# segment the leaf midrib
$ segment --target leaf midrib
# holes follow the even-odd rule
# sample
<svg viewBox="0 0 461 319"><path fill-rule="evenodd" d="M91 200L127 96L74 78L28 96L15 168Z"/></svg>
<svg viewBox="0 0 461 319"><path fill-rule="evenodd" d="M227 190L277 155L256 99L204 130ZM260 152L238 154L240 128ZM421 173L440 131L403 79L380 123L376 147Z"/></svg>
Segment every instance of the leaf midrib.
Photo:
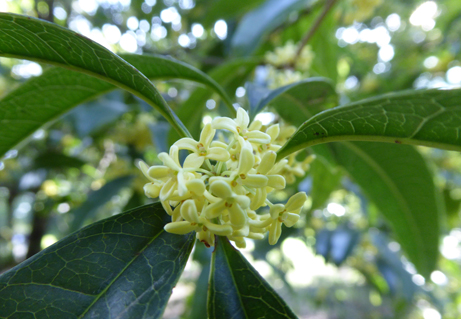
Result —
<svg viewBox="0 0 461 319"><path fill-rule="evenodd" d="M129 267L136 259L140 257L147 247L151 245L154 240L164 232L166 231L162 228L162 230L151 239L139 252L139 254L136 254L119 273L118 275L114 277L102 291L97 295L95 295L95 297L93 301L87 308L78 318L83 318L83 317L91 308L108 290Z"/></svg>

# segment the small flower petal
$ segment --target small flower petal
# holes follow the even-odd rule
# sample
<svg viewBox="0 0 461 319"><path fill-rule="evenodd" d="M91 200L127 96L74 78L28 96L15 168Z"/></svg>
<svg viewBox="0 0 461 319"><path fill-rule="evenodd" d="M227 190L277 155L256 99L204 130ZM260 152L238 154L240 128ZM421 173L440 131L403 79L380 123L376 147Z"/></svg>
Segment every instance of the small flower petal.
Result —
<svg viewBox="0 0 461 319"><path fill-rule="evenodd" d="M218 117L214 119L211 124L213 129L225 129L230 131L236 134L238 134L237 127L236 129L237 126L234 120L231 119L226 117Z"/></svg>
<svg viewBox="0 0 461 319"><path fill-rule="evenodd" d="M200 135L200 143L206 148L208 148L214 137L216 130L212 128L212 127L211 123L209 123L205 125Z"/></svg>
<svg viewBox="0 0 461 319"><path fill-rule="evenodd" d="M302 192L298 192L289 199L285 206L287 211L290 212L298 209L302 207L306 201L307 200L307 196L306 193Z"/></svg>
<svg viewBox="0 0 461 319"><path fill-rule="evenodd" d="M249 122L249 117L247 113L243 108L239 107L237 111L237 117L235 121L236 125L242 129L243 130L248 128Z"/></svg>
<svg viewBox="0 0 461 319"><path fill-rule="evenodd" d="M230 186L225 182L221 180L215 180L217 181L213 181L210 187L210 190L212 194L223 199L225 199L233 196L233 192Z"/></svg>
<svg viewBox="0 0 461 319"><path fill-rule="evenodd" d="M218 147L213 147L208 149L206 157L207 158L218 161L225 162L228 160L229 160L230 156L229 152L225 149Z"/></svg>
<svg viewBox="0 0 461 319"><path fill-rule="evenodd" d="M200 168L205 160L205 157L199 155L195 153L190 153L186 158L183 165L184 169L191 168L195 168L193 169Z"/></svg>
<svg viewBox="0 0 461 319"><path fill-rule="evenodd" d="M188 150L193 152L197 152L198 149L197 148L198 142L194 140L191 138L182 138L174 143L173 145L177 146L179 150L183 149Z"/></svg>
<svg viewBox="0 0 461 319"><path fill-rule="evenodd" d="M188 222L198 224L199 222L199 218L194 200L187 200L181 205L180 212L182 217Z"/></svg>
<svg viewBox="0 0 461 319"><path fill-rule="evenodd" d="M268 175L268 182L267 186L277 189L284 189L286 185L286 181L284 177L280 175Z"/></svg>
<svg viewBox="0 0 461 319"><path fill-rule="evenodd" d="M169 176L172 171L170 167L159 165L157 166L153 166L149 168L147 172L149 177L156 179L161 179L166 177Z"/></svg>
<svg viewBox="0 0 461 319"><path fill-rule="evenodd" d="M173 222L169 223L164 226L165 231L169 232L170 233L183 235L188 233L197 229L197 226L194 226L189 223L191 222L185 221L179 221L177 222Z"/></svg>
<svg viewBox="0 0 461 319"><path fill-rule="evenodd" d="M280 237L281 233L281 223L277 221L274 221L271 226L269 230L269 238L268 236L269 244L271 245L275 245Z"/></svg>

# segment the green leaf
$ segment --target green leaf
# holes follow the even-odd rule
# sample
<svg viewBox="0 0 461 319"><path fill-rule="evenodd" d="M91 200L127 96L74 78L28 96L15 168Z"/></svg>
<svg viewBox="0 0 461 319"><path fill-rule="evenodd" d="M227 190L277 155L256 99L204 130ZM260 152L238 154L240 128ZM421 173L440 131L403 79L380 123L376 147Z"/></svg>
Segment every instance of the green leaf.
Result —
<svg viewBox="0 0 461 319"><path fill-rule="evenodd" d="M45 123L54 119L76 106L117 88L109 83L83 73L79 73L61 68L51 68L38 77L29 80L0 100L0 137L0 156L38 129ZM143 73L147 77L151 79L158 79L179 78L193 81L204 84L218 93L227 103L231 103L228 97L221 87L214 80L204 73L180 61L156 55L135 55L127 54L121 56ZM24 119L26 115L29 119Z"/></svg>
<svg viewBox="0 0 461 319"><path fill-rule="evenodd" d="M305 0L286 0L282 1L278 0L268 0L254 10L246 14L239 23L231 41L231 45L234 55L239 56L246 56L251 55L269 34L275 29L287 21L288 17L292 13L309 7L315 1Z"/></svg>
<svg viewBox="0 0 461 319"><path fill-rule="evenodd" d="M336 105L338 101L334 86L330 80L323 78L309 78L274 90L261 100L255 107L250 109L250 118L254 118L265 106L269 105L273 107L282 118L294 125L298 126L318 112Z"/></svg>
<svg viewBox="0 0 461 319"><path fill-rule="evenodd" d="M209 72L209 76L222 85L228 94L235 95L235 91L245 80L254 69L261 61L260 59L250 58L243 58L230 61L217 67ZM178 116L185 124L190 131L193 137L198 138L201 131L201 123L207 100L211 98L213 94L210 90L199 87L193 91L188 100L184 102L178 112ZM171 130L168 138L170 145L179 139L179 135L175 132ZM234 112L229 116L235 116L235 109Z"/></svg>
<svg viewBox="0 0 461 319"><path fill-rule="evenodd" d="M435 267L438 255L438 245L440 232L439 219L442 215L440 205L440 199L435 187L432 175L421 155L411 146L364 142L345 142L332 144L338 163L343 166L368 197L373 201L392 227L402 247L406 252L410 260L422 275L428 276Z"/></svg>
<svg viewBox="0 0 461 319"><path fill-rule="evenodd" d="M91 225L67 237L5 273L0 278L0 317L5 318L127 318L161 318L170 295L184 268L195 240L194 233L182 236L166 233L162 227L171 219L164 211L160 203L154 203L112 217Z"/></svg>
<svg viewBox="0 0 461 319"><path fill-rule="evenodd" d="M78 168L84 165L86 162L76 157L72 157L58 152L52 151L47 151L42 153L36 157L33 161L33 168L35 169L44 168L49 169L72 168L70 167Z"/></svg>
<svg viewBox="0 0 461 319"><path fill-rule="evenodd" d="M324 205L329 198L332 192L339 186L341 179L343 175L341 171L333 167L325 160L321 157L319 157L311 164L309 170L312 177L312 189L309 195L312 199L312 204L310 208L310 211L320 208Z"/></svg>
<svg viewBox="0 0 461 319"><path fill-rule="evenodd" d="M54 24L30 17L7 13L0 13L0 56L4 56L37 61L52 64L88 74L101 79L126 90L144 100L158 110L178 132L181 136L189 136L188 131L174 113L150 81L134 67L107 49L93 41L77 33ZM28 121L36 121L32 119L16 121L16 126ZM10 119L2 119L1 124L8 123Z"/></svg>
<svg viewBox="0 0 461 319"><path fill-rule="evenodd" d="M217 318L233 318L237 319L242 318L297 318L286 304L240 253L229 242L226 238L219 237L216 243L216 247L212 257L212 266L210 277L208 300L208 316L210 319Z"/></svg>
<svg viewBox="0 0 461 319"><path fill-rule="evenodd" d="M133 176L129 175L117 178L109 182L103 186L99 189L90 193L87 198L85 202L80 206L70 212L74 218L70 226L70 232L73 232L81 228L84 223L87 219L93 218L99 209L112 199L112 197L117 195L123 188L128 187L131 183Z"/></svg>
<svg viewBox="0 0 461 319"><path fill-rule="evenodd" d="M285 145L278 151L278 159L282 158L298 150L317 144L338 141L368 141L385 142L401 144L414 144L453 150L461 151L461 107L460 103L461 93L460 89L454 90L433 90L407 91L389 94L338 107L324 111L314 116L305 122Z"/></svg>

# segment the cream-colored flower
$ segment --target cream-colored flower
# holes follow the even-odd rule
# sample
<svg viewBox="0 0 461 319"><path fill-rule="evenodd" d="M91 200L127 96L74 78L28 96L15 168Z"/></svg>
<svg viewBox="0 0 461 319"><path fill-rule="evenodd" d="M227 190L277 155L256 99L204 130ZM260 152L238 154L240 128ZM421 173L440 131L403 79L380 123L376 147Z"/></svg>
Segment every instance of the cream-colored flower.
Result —
<svg viewBox="0 0 461 319"><path fill-rule="evenodd" d="M239 108L237 111L237 117L235 120L225 117L221 117L215 118L212 122L212 128L217 129L224 129L234 133L240 143L243 144L243 141L248 141L251 143L266 144L270 143L270 136L258 130L249 130L249 116L243 108Z"/></svg>
<svg viewBox="0 0 461 319"><path fill-rule="evenodd" d="M185 149L193 152L189 157L200 167L206 159L224 162L228 160L230 156L228 151L220 147L209 147L212 141L216 131L212 128L210 123L206 124L201 133L200 138L198 142L191 138L182 138L173 144L180 149Z"/></svg>
<svg viewBox="0 0 461 319"><path fill-rule="evenodd" d="M285 188L286 177L290 178L295 170L305 171L308 167L308 160L299 163L294 156L276 163L276 151L281 147L280 140L286 138L285 127L276 124L265 129L259 120L250 124L248 114L240 107L236 119L218 118L203 128L199 141L188 138L179 139L170 149L169 153L161 153L157 156L163 164L150 167L142 161L138 165L149 181L144 187L145 195L152 198L158 197L165 210L171 217L171 222L164 226L166 231L176 234L185 234L195 230L197 239L209 247L215 245L215 236L225 236L241 248L246 246L245 238L260 239L269 231L269 243L274 244L280 236L283 223L290 228L299 218L299 213L306 198L304 193L297 194L288 200L287 205L272 204L267 195L274 190ZM187 150L191 152L182 165L179 161L179 150ZM260 214L255 211L267 205L270 207L269 213ZM221 136L215 141L216 129L226 130L230 132L220 131Z"/></svg>

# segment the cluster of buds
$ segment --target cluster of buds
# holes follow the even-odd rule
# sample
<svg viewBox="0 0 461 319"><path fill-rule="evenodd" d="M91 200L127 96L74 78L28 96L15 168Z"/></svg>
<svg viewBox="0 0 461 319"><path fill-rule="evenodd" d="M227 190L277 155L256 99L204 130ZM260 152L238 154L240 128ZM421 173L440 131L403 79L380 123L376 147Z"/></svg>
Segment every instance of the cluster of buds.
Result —
<svg viewBox="0 0 461 319"><path fill-rule="evenodd" d="M286 176L293 176L293 171L300 172L287 158L276 162L276 151L282 146L278 143L285 141L292 128L281 130L279 124L274 124L263 131L261 121L253 121L250 126L248 114L240 107L237 112L237 118L217 117L210 123L205 125L201 133L199 141L189 138L182 138L171 146L169 153L161 153L157 156L164 164L150 167L141 161L139 165L143 173L150 181L144 187L145 194L151 198L158 198L167 212L173 220L164 227L167 232L178 234L185 234L195 230L198 239L208 247L214 246L215 235L225 236L241 248L245 247L245 238L262 239L268 231L269 244L275 244L280 237L282 224L290 228L298 221L300 212L307 198L304 192L295 193L285 204L274 204L266 197L270 191L284 189L286 185ZM214 140L217 130L224 130L228 132L227 139L223 137L219 140ZM189 154L181 165L179 159L179 150L188 150Z"/></svg>
<svg viewBox="0 0 461 319"><path fill-rule="evenodd" d="M271 88L275 88L297 82L308 76L308 72L314 58L314 54L310 47L305 45L297 58L296 55L298 47L294 42L290 40L284 46L275 48L274 52L267 52L265 55L265 62L267 63L268 77L268 86Z"/></svg>

